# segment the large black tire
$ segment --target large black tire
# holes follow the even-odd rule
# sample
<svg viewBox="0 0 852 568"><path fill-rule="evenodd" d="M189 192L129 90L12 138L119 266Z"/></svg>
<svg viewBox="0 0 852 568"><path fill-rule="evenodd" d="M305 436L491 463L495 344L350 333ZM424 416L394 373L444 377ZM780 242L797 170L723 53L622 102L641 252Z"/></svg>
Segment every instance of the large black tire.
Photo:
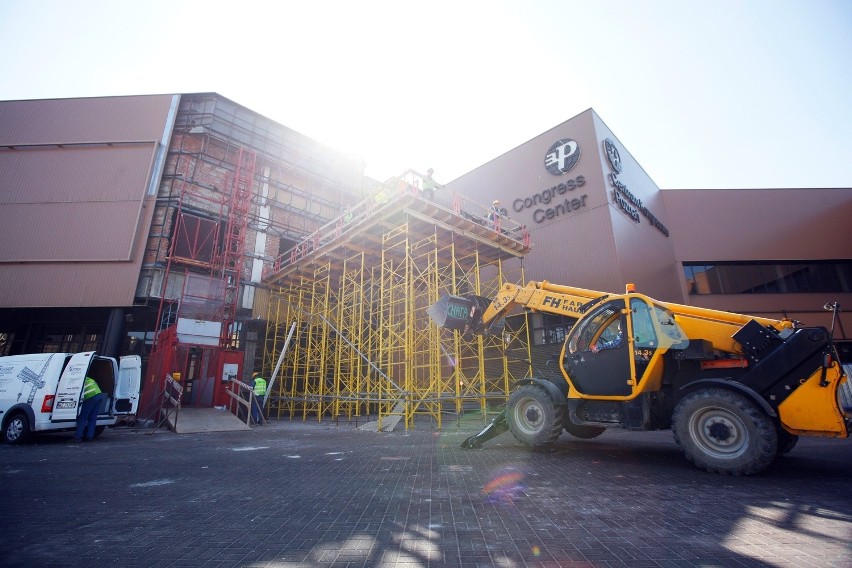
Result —
<svg viewBox="0 0 852 568"><path fill-rule="evenodd" d="M721 388L709 388L690 393L678 403L672 416L672 428L675 440L681 446L686 458L702 469L720 474L737 475L751 475L764 469L775 459L778 446L777 431L771 419L747 397L739 393Z"/></svg>
<svg viewBox="0 0 852 568"><path fill-rule="evenodd" d="M3 430L3 441L8 444L12 445L23 444L29 439L30 433L30 426L29 421L25 413L19 411L12 415L7 421Z"/></svg>
<svg viewBox="0 0 852 568"><path fill-rule="evenodd" d="M510 395L507 408L507 420L509 428L517 440L531 447L545 447L551 445L558 439L562 432L566 410L564 406L557 405L543 388L533 385L524 385Z"/></svg>
<svg viewBox="0 0 852 568"><path fill-rule="evenodd" d="M100 425L102 426L97 426L95 427L94 436L96 438L100 436L105 430L107 426Z"/></svg>

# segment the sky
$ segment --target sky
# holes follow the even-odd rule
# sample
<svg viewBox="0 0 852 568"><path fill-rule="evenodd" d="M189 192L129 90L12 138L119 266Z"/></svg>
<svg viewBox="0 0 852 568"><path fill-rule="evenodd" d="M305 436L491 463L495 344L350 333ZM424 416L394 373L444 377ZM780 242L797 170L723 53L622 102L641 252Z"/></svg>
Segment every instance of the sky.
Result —
<svg viewBox="0 0 852 568"><path fill-rule="evenodd" d="M852 187L852 1L846 0L485 0L325 0L321 1L201 0L0 0L0 100L201 92L215 92L337 150L364 158L367 175L383 181L410 168L423 172L433 167L437 181L447 183L592 107L661 189Z"/></svg>

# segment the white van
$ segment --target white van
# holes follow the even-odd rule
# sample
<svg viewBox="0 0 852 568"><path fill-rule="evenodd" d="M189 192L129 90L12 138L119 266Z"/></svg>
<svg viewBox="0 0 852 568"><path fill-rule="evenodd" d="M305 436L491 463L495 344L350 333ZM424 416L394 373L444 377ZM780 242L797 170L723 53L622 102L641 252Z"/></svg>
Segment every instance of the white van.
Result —
<svg viewBox="0 0 852 568"><path fill-rule="evenodd" d="M0 357L0 415L4 442L11 444L23 443L34 432L74 430L82 399L83 383L86 375L94 379L105 396L97 419L96 436L107 426L114 425L119 416L133 414L137 411L141 381L141 359L138 355L122 357L119 365L114 358L102 357L92 351L81 353L43 353Z"/></svg>

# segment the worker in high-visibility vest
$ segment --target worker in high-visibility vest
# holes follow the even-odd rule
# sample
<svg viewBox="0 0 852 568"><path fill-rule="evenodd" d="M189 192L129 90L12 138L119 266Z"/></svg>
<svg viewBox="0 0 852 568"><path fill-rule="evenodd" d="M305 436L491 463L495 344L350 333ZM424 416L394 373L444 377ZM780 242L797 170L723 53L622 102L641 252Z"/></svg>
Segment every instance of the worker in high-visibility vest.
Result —
<svg viewBox="0 0 852 568"><path fill-rule="evenodd" d="M267 381L259 375L261 374L255 371L252 376L253 379L252 386L254 394L254 404L252 407L252 417L255 424L259 424L261 420L267 387Z"/></svg>
<svg viewBox="0 0 852 568"><path fill-rule="evenodd" d="M95 380L87 376L84 381L82 395L82 404L80 405L75 434L73 442L92 441L94 438L98 415L102 402L104 396L99 386Z"/></svg>

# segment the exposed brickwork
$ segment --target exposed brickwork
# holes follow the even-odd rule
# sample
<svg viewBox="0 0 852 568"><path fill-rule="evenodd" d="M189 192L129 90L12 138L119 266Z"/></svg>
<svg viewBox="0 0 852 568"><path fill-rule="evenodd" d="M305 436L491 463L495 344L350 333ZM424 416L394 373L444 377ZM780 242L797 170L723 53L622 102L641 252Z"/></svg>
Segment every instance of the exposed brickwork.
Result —
<svg viewBox="0 0 852 568"><path fill-rule="evenodd" d="M344 205L357 201L362 183L363 164L353 160L279 125L214 96L188 95L183 99L175 131L171 139L158 195L158 199L144 258L145 266L166 267L174 229L175 212L180 202L185 214L198 214L221 220L220 234L225 235L228 211L227 207L240 148L237 142L226 143L222 134L223 123L218 123L214 132L210 121L214 114L226 120L251 117L251 138L270 136L282 141L280 160L270 158L268 141L260 148L245 147L257 154L248 230L245 236L245 253L254 257L262 189L266 185L272 227L268 229L262 255L269 262L278 257L282 251L342 213ZM242 281L250 280L253 261L243 262ZM192 269L203 272L212 269L196 263ZM246 139L243 131L239 138Z"/></svg>

